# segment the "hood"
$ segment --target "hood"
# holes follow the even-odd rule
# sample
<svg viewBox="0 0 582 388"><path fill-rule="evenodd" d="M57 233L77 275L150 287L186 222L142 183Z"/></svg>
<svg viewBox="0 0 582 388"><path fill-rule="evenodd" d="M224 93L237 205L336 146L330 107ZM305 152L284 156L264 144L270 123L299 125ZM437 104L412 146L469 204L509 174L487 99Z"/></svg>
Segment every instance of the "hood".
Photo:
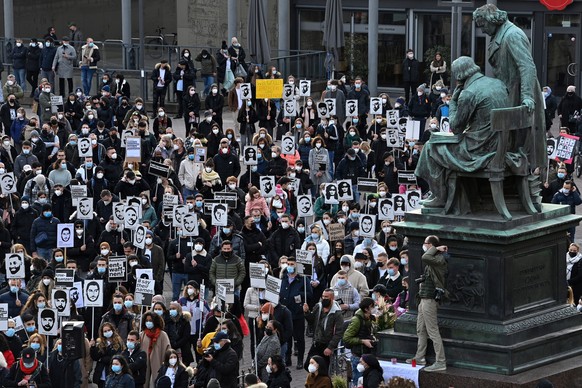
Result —
<svg viewBox="0 0 582 388"><path fill-rule="evenodd" d="M548 86L543 87L546 88L548 92L548 96L552 94L552 89Z"/></svg>
<svg viewBox="0 0 582 388"><path fill-rule="evenodd" d="M355 260L353 255L349 255L345 254L347 255L343 255L340 260L340 268L341 266L341 259L345 258L345 257L349 258L351 265L350 263L350 268L348 272L348 275L352 274L355 270Z"/></svg>
<svg viewBox="0 0 582 388"><path fill-rule="evenodd" d="M161 62L155 65L155 68L156 70L161 68L162 64ZM171 67L168 63L164 64L166 65L168 71L171 71Z"/></svg>

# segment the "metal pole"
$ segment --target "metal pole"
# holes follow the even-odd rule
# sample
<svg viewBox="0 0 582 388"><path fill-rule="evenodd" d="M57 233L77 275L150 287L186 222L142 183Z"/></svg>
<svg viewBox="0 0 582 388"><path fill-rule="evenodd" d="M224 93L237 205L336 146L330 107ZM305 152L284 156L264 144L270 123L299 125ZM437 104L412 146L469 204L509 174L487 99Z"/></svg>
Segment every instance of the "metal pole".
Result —
<svg viewBox="0 0 582 388"><path fill-rule="evenodd" d="M145 52L144 43L144 0L139 0L138 5L138 16L140 49L139 50L139 69L141 70L140 79L141 94L144 100L147 100L146 86L144 57Z"/></svg>
<svg viewBox="0 0 582 388"><path fill-rule="evenodd" d="M8 55L10 55L12 50L14 38L14 19L13 0L4 0L4 34L5 40L3 48L3 55L2 60L6 62Z"/></svg>
<svg viewBox="0 0 582 388"><path fill-rule="evenodd" d="M129 55L131 47L131 0L122 0L122 7L121 11L122 21L122 29L123 51L123 67L128 70L129 66Z"/></svg>
<svg viewBox="0 0 582 388"><path fill-rule="evenodd" d="M277 2L278 6L278 29L279 33L278 38L278 51L277 56L285 56L289 55L290 41L290 0L280 0Z"/></svg>
<svg viewBox="0 0 582 388"><path fill-rule="evenodd" d="M228 12L227 16L228 24L228 39L237 36L237 28L238 6L238 0L228 0L228 4L227 6ZM227 44L229 43L227 40Z"/></svg>
<svg viewBox="0 0 582 388"><path fill-rule="evenodd" d="M368 29L368 61L369 67L367 84L368 82L369 91L371 96L377 96L378 70L378 18L379 0L369 0Z"/></svg>

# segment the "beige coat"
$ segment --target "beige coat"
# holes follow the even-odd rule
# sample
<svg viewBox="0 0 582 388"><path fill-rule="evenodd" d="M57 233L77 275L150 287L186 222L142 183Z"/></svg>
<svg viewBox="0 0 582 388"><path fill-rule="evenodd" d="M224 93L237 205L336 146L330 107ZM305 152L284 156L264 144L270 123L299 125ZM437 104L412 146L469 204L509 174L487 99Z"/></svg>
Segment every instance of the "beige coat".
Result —
<svg viewBox="0 0 582 388"><path fill-rule="evenodd" d="M165 331L161 331L158 339L152 351L152 353L147 355L147 361L146 380L144 386L146 388L155 388L155 381L157 377L159 369L160 369L163 363L166 351L171 348L170 341ZM141 348L147 353L150 345L150 338L143 331L140 335Z"/></svg>

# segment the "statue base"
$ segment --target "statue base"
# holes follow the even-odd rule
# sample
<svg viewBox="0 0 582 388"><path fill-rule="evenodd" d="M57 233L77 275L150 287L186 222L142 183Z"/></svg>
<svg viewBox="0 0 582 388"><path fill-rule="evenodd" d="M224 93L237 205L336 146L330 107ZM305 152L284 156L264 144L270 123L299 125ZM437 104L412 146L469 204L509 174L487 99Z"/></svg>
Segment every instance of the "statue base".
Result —
<svg viewBox="0 0 582 388"><path fill-rule="evenodd" d="M380 333L378 352L382 358L409 358L414 356L417 342L416 329L417 313L415 299L418 287L414 280L421 275L421 247L427 235L436 234L449 249L447 288L450 298L439 307L438 318L448 366L504 375L513 375L554 362L582 354L582 314L566 303L567 291L566 274L567 229L576 226L582 217L570 214L568 206L544 204L541 213L531 215L515 213L512 221L506 221L496 214L488 213L453 217L440 214L424 214L422 209L406 214L406 221L395 225L398 231L409 237L410 300L409 311L397 320L393 334Z"/></svg>

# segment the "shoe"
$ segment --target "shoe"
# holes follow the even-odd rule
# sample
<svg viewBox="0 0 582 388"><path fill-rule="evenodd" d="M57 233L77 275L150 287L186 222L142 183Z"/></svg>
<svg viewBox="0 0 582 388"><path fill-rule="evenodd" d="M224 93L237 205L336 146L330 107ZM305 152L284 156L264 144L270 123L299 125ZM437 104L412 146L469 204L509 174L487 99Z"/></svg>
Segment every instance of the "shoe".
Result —
<svg viewBox="0 0 582 388"><path fill-rule="evenodd" d="M183 118L182 117L182 115L176 115L172 118L177 119Z"/></svg>
<svg viewBox="0 0 582 388"><path fill-rule="evenodd" d="M303 360L298 360L297 362L296 369L299 370L303 369Z"/></svg>
<svg viewBox="0 0 582 388"><path fill-rule="evenodd" d="M285 364L285 366L289 367L292 366L292 362L290 358L288 359L286 359Z"/></svg>
<svg viewBox="0 0 582 388"><path fill-rule="evenodd" d="M427 367L423 368L424 371L429 372L446 371L447 367L446 368L446 363L441 363L437 362Z"/></svg>
<svg viewBox="0 0 582 388"><path fill-rule="evenodd" d="M422 359L416 359L416 364L419 365L426 365L426 359L424 358L420 358ZM409 359L408 360L407 358L405 362L408 364L412 364L413 357Z"/></svg>

